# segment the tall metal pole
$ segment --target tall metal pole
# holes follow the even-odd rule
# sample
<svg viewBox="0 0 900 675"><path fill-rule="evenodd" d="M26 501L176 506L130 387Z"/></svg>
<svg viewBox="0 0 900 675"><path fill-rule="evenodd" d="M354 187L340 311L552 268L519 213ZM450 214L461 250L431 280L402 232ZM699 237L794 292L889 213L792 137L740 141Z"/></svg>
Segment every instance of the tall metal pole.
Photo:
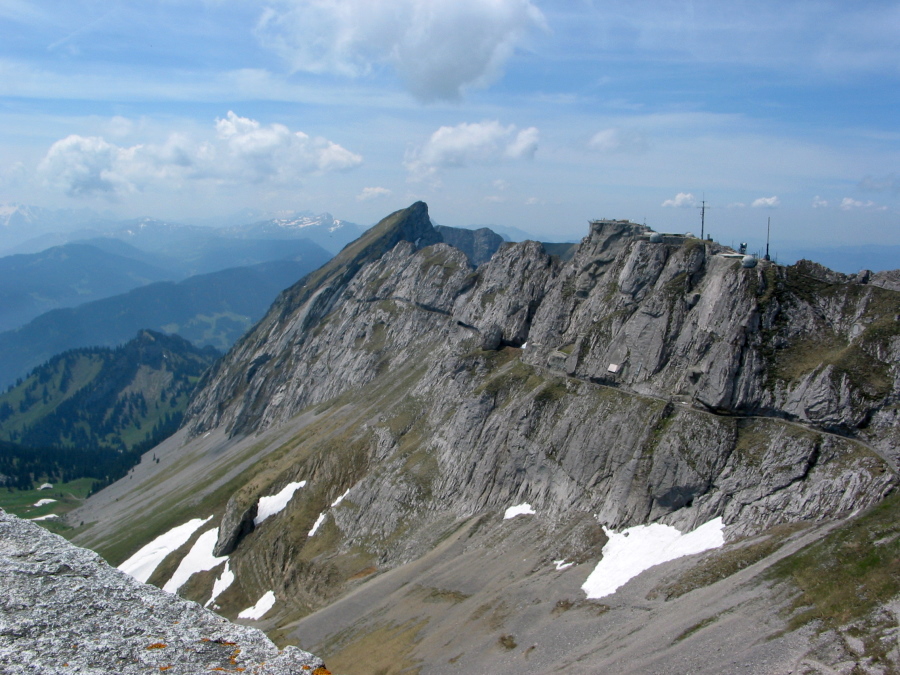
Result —
<svg viewBox="0 0 900 675"><path fill-rule="evenodd" d="M765 259L767 261L771 260L770 259L769 251L770 235L771 217L768 217L767 228L767 241Z"/></svg>
<svg viewBox="0 0 900 675"><path fill-rule="evenodd" d="M706 206L705 203L705 199L700 203L702 204L701 208L701 240L705 240L705 210Z"/></svg>

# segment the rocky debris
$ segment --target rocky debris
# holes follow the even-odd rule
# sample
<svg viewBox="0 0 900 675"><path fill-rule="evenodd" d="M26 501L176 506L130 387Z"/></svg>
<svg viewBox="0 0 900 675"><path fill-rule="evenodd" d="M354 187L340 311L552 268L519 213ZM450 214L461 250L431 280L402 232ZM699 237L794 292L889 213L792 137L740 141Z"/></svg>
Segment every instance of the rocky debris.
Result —
<svg viewBox="0 0 900 675"><path fill-rule="evenodd" d="M139 582L106 564L96 553L75 547L62 538L16 517L0 511L0 671L9 675L73 673L120 674L145 673L149 670L185 675L212 670L278 675L326 674L322 660L293 646L280 651L260 630L233 624L198 605Z"/></svg>

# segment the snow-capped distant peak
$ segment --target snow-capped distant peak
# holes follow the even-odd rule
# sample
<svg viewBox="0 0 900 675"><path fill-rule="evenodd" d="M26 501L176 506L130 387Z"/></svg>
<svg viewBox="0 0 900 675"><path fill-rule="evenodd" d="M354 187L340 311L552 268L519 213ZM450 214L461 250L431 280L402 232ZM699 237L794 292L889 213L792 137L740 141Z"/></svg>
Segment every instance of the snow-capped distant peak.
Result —
<svg viewBox="0 0 900 675"><path fill-rule="evenodd" d="M5 203L0 205L0 226L7 227L14 225L28 224L36 220L37 216L30 207L14 203Z"/></svg>
<svg viewBox="0 0 900 675"><path fill-rule="evenodd" d="M330 232L340 226L340 221L335 221L331 215L327 213L323 213L315 216L305 215L273 219L271 222L275 225L286 230L293 230L326 225Z"/></svg>

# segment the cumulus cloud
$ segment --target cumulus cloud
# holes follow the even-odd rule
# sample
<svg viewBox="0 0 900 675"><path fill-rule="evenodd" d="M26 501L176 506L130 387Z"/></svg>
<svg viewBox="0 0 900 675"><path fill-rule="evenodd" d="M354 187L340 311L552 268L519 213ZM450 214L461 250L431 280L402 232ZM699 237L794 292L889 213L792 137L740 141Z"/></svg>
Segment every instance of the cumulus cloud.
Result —
<svg viewBox="0 0 900 675"><path fill-rule="evenodd" d="M669 207L684 208L694 206L697 204L696 200L692 193L682 193L677 194L674 199L665 200L662 204L663 207Z"/></svg>
<svg viewBox="0 0 900 675"><path fill-rule="evenodd" d="M262 44L276 50L295 71L361 76L387 65L397 72L414 95L423 100L458 99L466 88L486 86L500 77L507 61L535 28L545 28L545 22L540 10L529 0L393 0L387 3L368 0L273 0L258 22L256 33Z"/></svg>
<svg viewBox="0 0 900 675"><path fill-rule="evenodd" d="M453 127L443 126L433 133L423 146L408 154L405 165L415 179L435 174L439 169L466 167L470 165L488 165L511 160L532 159L537 151L539 140L539 130L533 127L519 130L515 125L504 126L495 120L478 123L463 123Z"/></svg>
<svg viewBox="0 0 900 675"><path fill-rule="evenodd" d="M887 211L887 206L881 206L870 200L866 202L846 197L841 200L840 209L847 211L861 209L880 211Z"/></svg>
<svg viewBox="0 0 900 675"><path fill-rule="evenodd" d="M200 139L173 132L162 144L138 144L124 148L99 137L70 136L53 144L39 166L39 171L48 182L62 189L71 196L105 195L112 198L158 184L174 187L188 180L211 180L223 183L288 183L314 173L347 170L359 165L362 160L360 156L324 138L313 138L302 132L293 132L280 123L264 126L255 120L241 117L230 111L225 118L217 120L213 138Z"/></svg>
<svg viewBox="0 0 900 675"><path fill-rule="evenodd" d="M128 177L136 155L141 149L141 145L130 148L120 148L99 137L84 137L76 135L71 135L53 144L39 166L39 171L64 189L69 196L82 196L99 193L113 194L134 191L135 187Z"/></svg>
<svg viewBox="0 0 900 675"><path fill-rule="evenodd" d="M618 128L609 128L597 132L588 143L588 148L604 154L624 153L629 152L633 153L645 151L648 146L646 139L639 133L633 130Z"/></svg>
<svg viewBox="0 0 900 675"><path fill-rule="evenodd" d="M820 196L816 195L813 200L812 205L813 208L826 208L829 206L829 202L826 200L821 198Z"/></svg>
<svg viewBox="0 0 900 675"><path fill-rule="evenodd" d="M776 195L771 197L762 197L757 199L752 202L751 206L755 208L777 208L780 204L780 200Z"/></svg>
<svg viewBox="0 0 900 675"><path fill-rule="evenodd" d="M365 187L362 191L356 198L359 201L368 201L389 196L392 194L392 191L386 188L380 187Z"/></svg>

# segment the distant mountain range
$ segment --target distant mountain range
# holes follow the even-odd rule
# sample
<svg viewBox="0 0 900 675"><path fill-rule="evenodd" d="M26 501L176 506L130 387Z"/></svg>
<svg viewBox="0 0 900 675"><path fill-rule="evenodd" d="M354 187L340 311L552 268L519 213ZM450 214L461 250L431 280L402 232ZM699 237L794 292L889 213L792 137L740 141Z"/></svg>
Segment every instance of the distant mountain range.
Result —
<svg viewBox="0 0 900 675"><path fill-rule="evenodd" d="M247 239L273 240L308 239L334 254L361 234L366 228L349 222L335 219L328 213L318 214L306 213L221 227L200 226L147 218L118 221L105 220L96 215L94 219L87 219L84 214L66 224L64 212L59 213L24 207L0 206L0 256L21 253L36 253L51 247L83 240L112 239L127 243L146 252L160 253L181 260L193 260L198 253L214 250L226 250Z"/></svg>
<svg viewBox="0 0 900 675"><path fill-rule="evenodd" d="M75 305L126 292L141 285L171 278L171 273L149 260L140 260L141 252L133 248L135 255L122 255L86 244L73 243L48 249L40 253L13 255L0 258L0 330L8 330L19 326L51 309Z"/></svg>
<svg viewBox="0 0 900 675"><path fill-rule="evenodd" d="M180 282L159 282L133 289L127 293L84 304L74 308L57 309L43 314L21 327L0 333L0 387L5 387L54 355L73 348L93 346L111 347L127 341L139 330L146 328L178 334L197 345L226 349L263 315L279 292L326 262L330 255L316 247L300 260L273 261L191 277Z"/></svg>

